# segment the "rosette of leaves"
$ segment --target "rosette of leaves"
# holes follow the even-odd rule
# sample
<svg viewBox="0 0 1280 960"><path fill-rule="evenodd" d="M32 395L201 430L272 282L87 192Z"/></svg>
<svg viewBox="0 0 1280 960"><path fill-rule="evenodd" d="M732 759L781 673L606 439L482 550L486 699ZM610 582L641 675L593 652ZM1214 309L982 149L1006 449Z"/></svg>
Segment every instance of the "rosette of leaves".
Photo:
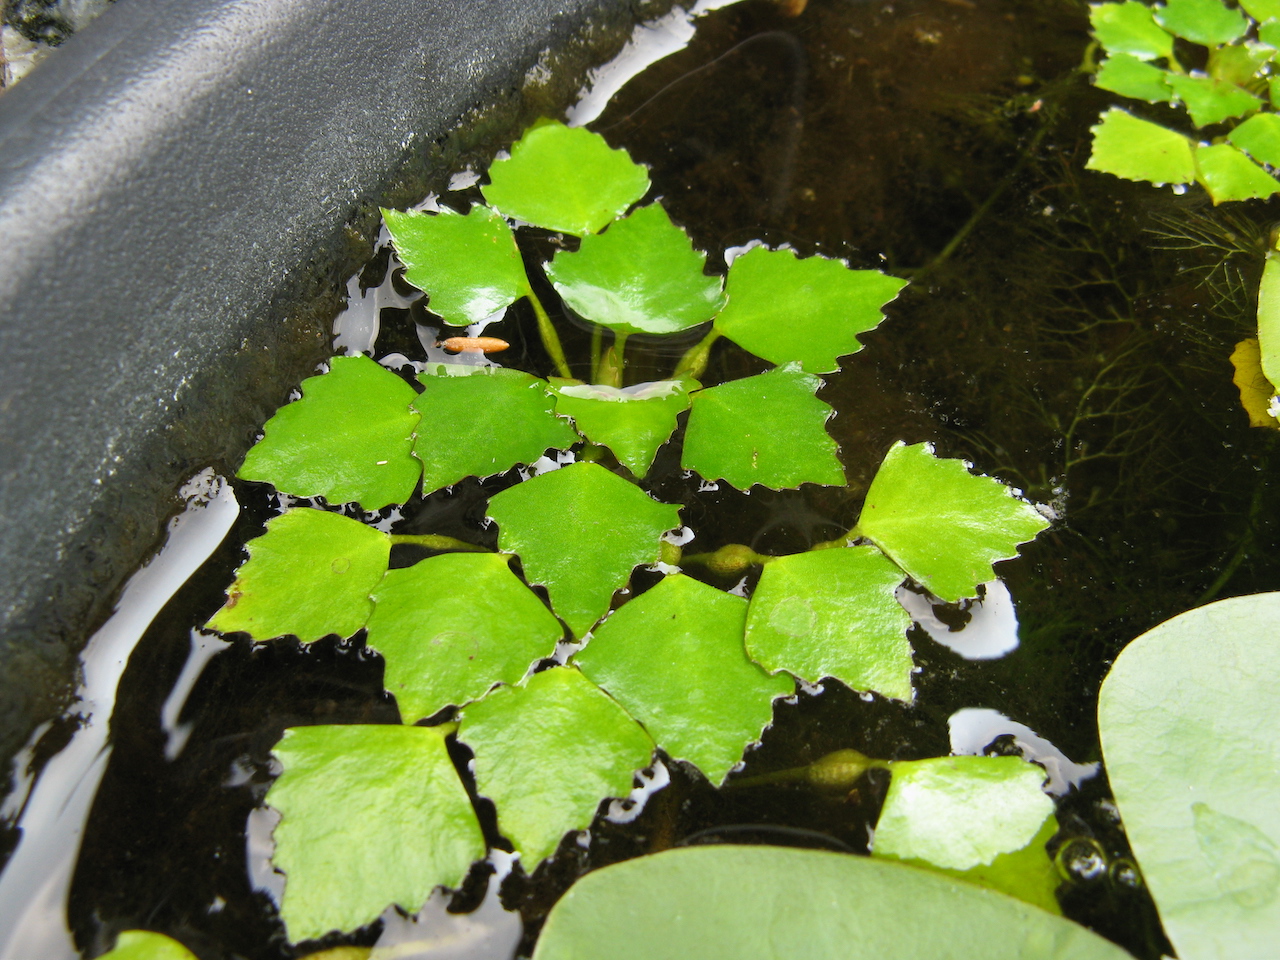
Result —
<svg viewBox="0 0 1280 960"><path fill-rule="evenodd" d="M1095 85L1144 104L1169 104L1185 111L1188 121L1183 129L1172 129L1142 117L1135 107L1107 109L1094 129L1093 150L1086 167L1127 179L1173 185L1201 184L1215 203L1272 196L1280 187L1273 173L1280 164L1280 118L1277 114L1276 60L1280 37L1280 8L1266 0L1250 0L1237 9L1216 0L1173 0L1154 8L1136 0L1091 5L1090 16L1095 38L1106 56L1097 66ZM1179 49L1185 53L1196 46L1205 49L1188 62L1204 62L1204 71L1189 71L1180 60Z"/></svg>

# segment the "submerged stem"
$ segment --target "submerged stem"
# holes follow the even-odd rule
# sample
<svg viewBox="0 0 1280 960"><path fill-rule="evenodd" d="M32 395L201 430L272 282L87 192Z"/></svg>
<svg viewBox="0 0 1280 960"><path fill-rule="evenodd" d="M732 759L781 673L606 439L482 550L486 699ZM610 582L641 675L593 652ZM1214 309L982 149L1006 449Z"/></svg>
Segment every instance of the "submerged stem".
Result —
<svg viewBox="0 0 1280 960"><path fill-rule="evenodd" d="M807 766L784 769L757 776L737 779L727 782L726 787L746 787L782 783L803 783L820 789L844 792L850 790L861 776L871 768L890 769L893 762L871 758L853 749L842 749L826 755Z"/></svg>
<svg viewBox="0 0 1280 960"><path fill-rule="evenodd" d="M708 363L710 350L715 341L719 339L721 335L713 326L703 338L686 352L677 365L672 375L672 379L680 380L685 378L697 380L702 376Z"/></svg>
<svg viewBox="0 0 1280 960"><path fill-rule="evenodd" d="M526 286L524 293L533 307L537 320L540 337L558 372L563 378L572 379L572 377L563 348L558 335L544 307L531 286Z"/></svg>
<svg viewBox="0 0 1280 960"><path fill-rule="evenodd" d="M597 381L599 384L619 388L623 386L625 361L624 352L627 334L615 331L614 342L605 352L600 364Z"/></svg>
<svg viewBox="0 0 1280 960"><path fill-rule="evenodd" d="M603 327L597 324L592 326L591 349L591 365L590 369L591 383L600 383L599 379L602 354Z"/></svg>
<svg viewBox="0 0 1280 960"><path fill-rule="evenodd" d="M471 552L489 552L487 548L454 538L442 535L428 534L390 534L391 545L415 545L435 550L453 550Z"/></svg>

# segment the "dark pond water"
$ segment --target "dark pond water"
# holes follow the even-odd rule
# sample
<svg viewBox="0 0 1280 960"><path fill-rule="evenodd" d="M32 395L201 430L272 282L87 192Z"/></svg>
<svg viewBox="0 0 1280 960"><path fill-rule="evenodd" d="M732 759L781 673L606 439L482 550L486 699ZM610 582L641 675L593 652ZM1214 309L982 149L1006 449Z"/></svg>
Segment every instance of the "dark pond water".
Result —
<svg viewBox="0 0 1280 960"><path fill-rule="evenodd" d="M1201 200L1085 172L1089 126L1108 99L1076 71L1088 40L1083 6L1056 0L814 0L799 18L755 0L707 16L690 46L637 77L593 127L651 167L656 194L717 265L725 249L756 238L913 278L913 283L820 395L839 412L827 426L840 445L851 487L777 492L700 491L667 448L645 486L664 501L689 505L683 518L698 534L688 553L739 541L770 554L800 550L850 527L874 469L893 440L927 441L1057 508L1062 519L999 572L1016 602L1021 645L1000 660L969 661L913 629L919 688L913 705L858 695L834 683L777 707L773 725L747 757L743 777L801 765L842 747L893 760L949 753L948 717L963 707L991 708L1035 730L1077 763L1100 759L1094 713L1098 687L1117 651L1145 629L1202 601L1280 587L1273 518L1280 515L1267 472L1273 435L1249 428L1235 398L1227 355L1252 326L1253 294L1273 208L1257 202L1218 212ZM184 750L167 762L160 711L188 655L189 633L219 606L242 549L276 507L265 490L248 484L236 490L245 506L233 536L170 604L130 659L111 727L115 748L95 804L72 888L70 922L86 956L104 950L118 930L140 926L169 932L205 958L292 958L269 898L248 884L244 824L272 780L269 751L287 725L399 721L392 699L382 692L382 661L361 642L232 644L207 663L181 715L192 729ZM524 915L527 951L547 910L584 870L682 843L725 840L820 845L863 852L887 782L871 774L846 795L779 786L716 790L680 765L670 764L671 781L626 825L597 818L586 847L571 838L531 878L517 870L501 888L504 903ZM1066 913L1146 958L1160 955L1160 927L1141 888L1083 856L1060 892ZM1123 866L1127 850L1102 774L1060 800L1058 847ZM395 531L442 533L491 544L481 524L485 499L519 479L515 474L460 485L407 505ZM425 359L414 324L428 319L420 308L386 307L376 353ZM519 308L487 331L515 344L503 363L549 373L529 317ZM760 371L760 362L721 340L704 382ZM631 382L667 371L671 355L631 340ZM384 252L361 276L369 289L396 283ZM473 907L484 887L478 868L453 908ZM586 332L567 334L569 355L586 356ZM372 943L376 927L332 942ZM497 842L491 805L480 803L491 842ZM637 573L634 589L649 587L657 575Z"/></svg>

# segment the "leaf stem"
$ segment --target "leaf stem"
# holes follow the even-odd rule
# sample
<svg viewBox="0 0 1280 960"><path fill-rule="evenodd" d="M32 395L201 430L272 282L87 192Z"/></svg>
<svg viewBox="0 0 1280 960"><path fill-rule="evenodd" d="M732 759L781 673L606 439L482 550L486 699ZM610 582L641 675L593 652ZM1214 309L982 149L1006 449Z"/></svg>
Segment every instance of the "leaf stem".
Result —
<svg viewBox="0 0 1280 960"><path fill-rule="evenodd" d="M592 327L591 350L591 383L599 383L599 378L602 354L603 327L597 324Z"/></svg>
<svg viewBox="0 0 1280 960"><path fill-rule="evenodd" d="M487 548L473 544L449 536L430 534L390 534L391 545L415 545L435 550L454 550L472 552L489 552Z"/></svg>
<svg viewBox="0 0 1280 960"><path fill-rule="evenodd" d="M763 565L776 558L772 556L760 554L743 544L732 543L727 544L712 552L682 556L681 565L690 564L703 566L711 572L723 576L732 576L740 574L753 565Z"/></svg>
<svg viewBox="0 0 1280 960"><path fill-rule="evenodd" d="M530 285L525 285L524 294L529 300L534 310L537 320L540 337L558 372L563 378L572 379L572 375L559 337L542 303Z"/></svg>
<svg viewBox="0 0 1280 960"><path fill-rule="evenodd" d="M872 768L891 769L893 762L868 757L854 749L842 749L826 755L807 766L784 769L757 776L741 778L729 781L725 787L745 787L781 783L803 783L822 789L843 792L850 790L863 773Z"/></svg>
<svg viewBox="0 0 1280 960"><path fill-rule="evenodd" d="M701 377L707 367L711 346L722 336L713 326L703 338L686 352L677 365L671 377L677 380L687 378L697 380Z"/></svg>
<svg viewBox="0 0 1280 960"><path fill-rule="evenodd" d="M837 548L844 548L850 546L858 540L863 538L864 536L860 529L859 525L855 524L851 529L841 536L829 541L821 542L813 545L810 549L812 551Z"/></svg>
<svg viewBox="0 0 1280 960"><path fill-rule="evenodd" d="M597 380L598 384L619 388L623 387L625 358L624 352L627 334L615 331L613 344L605 352L601 362Z"/></svg>

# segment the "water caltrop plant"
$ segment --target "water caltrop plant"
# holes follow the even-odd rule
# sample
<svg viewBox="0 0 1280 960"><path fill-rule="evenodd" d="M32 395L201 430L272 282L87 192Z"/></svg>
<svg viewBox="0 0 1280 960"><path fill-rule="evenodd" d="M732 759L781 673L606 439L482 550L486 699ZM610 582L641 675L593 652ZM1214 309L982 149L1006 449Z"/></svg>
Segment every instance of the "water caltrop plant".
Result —
<svg viewBox="0 0 1280 960"><path fill-rule="evenodd" d="M878 467L855 526L843 536L790 556L767 556L733 543L710 554L682 555L682 507L657 500L645 485L660 447L680 441L679 467L706 483L778 490L847 483L819 390L906 281L823 257L756 244L733 258L724 277L706 272L706 257L650 193L648 171L594 133L543 121L489 168L483 203L431 212L383 212L397 255L431 311L449 326L472 327L527 299L554 377L472 362L421 364L413 384L364 355L336 357L272 418L238 474L313 504L285 508L254 541L210 627L263 642L290 635L305 643L360 633L385 660L385 687L396 699L403 725L315 726L288 730L274 752L283 770L266 799L281 814L273 862L287 877L280 912L292 943L365 926L392 904L416 912L436 886L455 887L486 852L485 836L447 748L453 737L473 751L475 790L496 805L498 828L530 873L573 831L587 828L604 798L626 796L657 750L720 785L770 722L775 700L794 694L797 682L839 681L857 690L905 701L913 699L909 617L894 594L908 580L948 603L975 596L994 568L1049 525L1044 515L1000 483L918 444L894 443ZM1039 769L1012 757L920 761L893 774L902 796L886 805L884 857L962 875L1007 854L1036 878L1032 900L1054 910L1043 842L1056 826ZM325 506L351 503L371 512L475 478L500 474L513 482L488 500L486 521L497 525L497 552L441 534L391 534ZM630 337L681 337L688 346L661 381L629 383L627 349ZM757 375L715 384L705 382L712 346L722 338L772 365ZM973 796L1018 813L966 845L953 835ZM593 327L591 356L569 361L552 316L573 314ZM521 238L551 232L559 249L537 277ZM753 566L763 570L750 598L712 585ZM412 543L432 554L409 566L391 568L392 547ZM627 589L638 566L664 575L644 593ZM950 801L958 812L932 835L924 821ZM560 298L551 311L540 299L550 288Z"/></svg>

